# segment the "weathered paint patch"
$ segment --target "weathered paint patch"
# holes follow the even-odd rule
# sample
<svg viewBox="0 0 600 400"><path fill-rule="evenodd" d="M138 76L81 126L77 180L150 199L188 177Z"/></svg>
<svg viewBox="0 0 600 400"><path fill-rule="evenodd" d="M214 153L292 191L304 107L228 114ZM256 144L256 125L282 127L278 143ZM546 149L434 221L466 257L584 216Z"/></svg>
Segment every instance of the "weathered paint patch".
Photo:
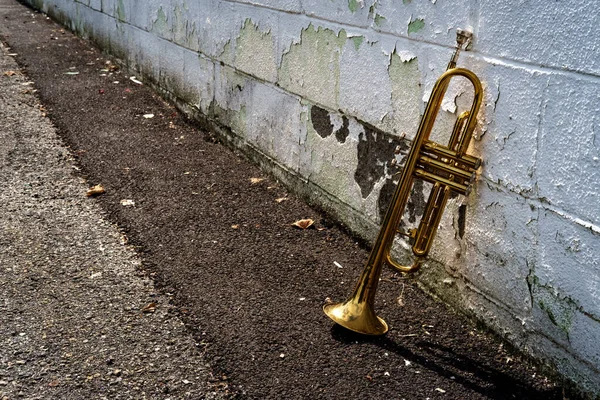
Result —
<svg viewBox="0 0 600 400"><path fill-rule="evenodd" d="M381 27L384 23L386 19L385 17L379 14L375 14L374 18L374 22L377 27Z"/></svg>
<svg viewBox="0 0 600 400"><path fill-rule="evenodd" d="M424 20L425 19L416 18L418 19L412 20L410 21L408 25L408 30L407 32L410 36L410 34L418 32L423 29L425 25Z"/></svg>
<svg viewBox="0 0 600 400"><path fill-rule="evenodd" d="M358 0L349 0L348 3L348 7L351 12L356 12L359 6L359 4Z"/></svg>
<svg viewBox="0 0 600 400"><path fill-rule="evenodd" d="M336 127L332 121L330 113L326 110L313 104L311 108L311 123L314 130L320 137L325 138L331 135L335 132L335 137L338 142L344 144L350 133L349 128L349 121L347 117L343 115L341 117L341 126Z"/></svg>
<svg viewBox="0 0 600 400"><path fill-rule="evenodd" d="M277 68L275 56L275 42L270 32L260 32L258 25L254 24L250 19L246 19L242 28L239 36L236 41L235 54L235 67L249 74L270 82L275 82L277 79Z"/></svg>
<svg viewBox="0 0 600 400"><path fill-rule="evenodd" d="M422 103L421 74L418 68L418 61L416 57L410 54L397 51L390 56L390 63L388 67L388 73L391 86L391 111L386 114L382 122L382 127L386 130L398 134L403 133L407 133L409 137L413 135L416 130L420 117L420 106Z"/></svg>
<svg viewBox="0 0 600 400"><path fill-rule="evenodd" d="M312 106L310 115L313 128L318 135L323 138L330 136L333 132L334 126L331 122L330 117L328 111L320 107L316 106Z"/></svg>
<svg viewBox="0 0 600 400"><path fill-rule="evenodd" d="M167 16L162 7L159 7L156 18L152 22L152 31L157 33L161 36L163 36L169 31L168 20Z"/></svg>
<svg viewBox="0 0 600 400"><path fill-rule="evenodd" d="M356 50L358 51L360 47L360 46L363 42L364 41L364 37L362 36L355 36L350 39L353 41Z"/></svg>
<svg viewBox="0 0 600 400"><path fill-rule="evenodd" d="M118 0L116 7L115 14L118 20L122 21L126 21L126 17L125 6L123 2L123 0Z"/></svg>
<svg viewBox="0 0 600 400"><path fill-rule="evenodd" d="M346 140L350 133L349 130L349 121L347 117L346 116L342 116L342 120L343 122L341 127L336 131L335 136L339 143L345 143Z"/></svg>
<svg viewBox="0 0 600 400"><path fill-rule="evenodd" d="M342 30L336 34L333 30L321 27L315 28L311 23L307 28L302 30L300 42L292 45L289 50L283 55L278 80L280 86L292 92L333 109L338 109L338 102L340 67L339 62L341 50L347 39L346 32Z"/></svg>
<svg viewBox="0 0 600 400"><path fill-rule="evenodd" d="M527 279L529 284L532 297L537 303L542 311L546 313L550 321L568 336L572 326L577 307L572 300L565 298L560 298L557 293L555 288L541 284L535 275L531 274Z"/></svg>
<svg viewBox="0 0 600 400"><path fill-rule="evenodd" d="M397 188L398 182L394 175L399 171L406 161L406 157L411 146L411 143L405 139L394 138L394 144L399 147L400 153L395 157L398 161L397 166L388 171L386 180L380 191L377 203L380 219L383 219L392 199L394 192ZM400 223L401 227L406 225L405 221L411 223L415 223L418 217L422 215L425 207L424 184L422 180L417 179L413 181L413 185L406 207L403 218ZM392 153L390 160L394 157Z"/></svg>
<svg viewBox="0 0 600 400"><path fill-rule="evenodd" d="M395 148L397 144L394 140L392 136L374 128L364 126L364 132L361 136L357 148L358 157L358 162L354 177L361 190L362 198L368 197L377 182L382 179L389 163L393 157Z"/></svg>

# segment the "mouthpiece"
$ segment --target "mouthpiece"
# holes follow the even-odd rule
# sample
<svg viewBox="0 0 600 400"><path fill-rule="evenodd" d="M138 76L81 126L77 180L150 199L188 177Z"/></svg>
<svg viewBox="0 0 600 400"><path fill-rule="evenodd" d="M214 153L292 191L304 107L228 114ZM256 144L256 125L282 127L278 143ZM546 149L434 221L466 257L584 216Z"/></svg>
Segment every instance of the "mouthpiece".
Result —
<svg viewBox="0 0 600 400"><path fill-rule="evenodd" d="M457 29L456 47L453 55L446 69L451 69L456 67L456 64L461 50L465 50L472 38L473 34L469 31L461 29Z"/></svg>
<svg viewBox="0 0 600 400"><path fill-rule="evenodd" d="M465 49L465 50L471 40L473 35L472 32L458 28L456 32L458 37L456 39L457 43L457 47L462 50L464 45Z"/></svg>

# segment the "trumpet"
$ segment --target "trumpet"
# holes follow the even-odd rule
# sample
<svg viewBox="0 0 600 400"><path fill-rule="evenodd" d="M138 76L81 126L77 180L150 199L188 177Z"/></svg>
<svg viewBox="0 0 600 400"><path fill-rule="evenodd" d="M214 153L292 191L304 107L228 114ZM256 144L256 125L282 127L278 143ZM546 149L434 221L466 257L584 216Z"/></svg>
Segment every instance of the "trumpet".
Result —
<svg viewBox="0 0 600 400"><path fill-rule="evenodd" d="M468 45L472 38L472 33L458 28L455 50L445 72L436 81L400 175L398 184L384 218L378 235L363 271L355 288L349 299L341 303L323 305L323 309L326 315L338 324L350 330L367 335L384 335L388 330L388 324L375 314L374 305L375 296L383 264L387 264L396 270L403 273L415 272L420 268L430 249L447 201L452 192L467 196L476 177L476 170L481 166L481 160L466 153L477 123L476 118L482 101L483 91L479 78L470 70L455 67L460 51ZM459 115L455 123L447 146L430 141L429 137L432 130L444 96L450 82L453 77L465 77L473 86L474 93L471 108ZM417 178L433 184L423 215L418 227L407 232L400 231L399 227L414 181ZM411 265L403 265L392 258L390 251L396 234L408 236L412 241L412 251L415 257Z"/></svg>

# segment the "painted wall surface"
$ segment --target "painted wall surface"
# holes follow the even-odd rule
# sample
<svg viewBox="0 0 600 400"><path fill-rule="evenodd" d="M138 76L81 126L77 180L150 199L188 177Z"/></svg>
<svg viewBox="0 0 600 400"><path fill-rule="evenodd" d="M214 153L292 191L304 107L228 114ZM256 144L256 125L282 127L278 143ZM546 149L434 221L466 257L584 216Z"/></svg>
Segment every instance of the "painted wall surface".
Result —
<svg viewBox="0 0 600 400"><path fill-rule="evenodd" d="M481 78L485 91L478 130L470 152L486 160L470 197L451 198L429 260L418 280L435 295L481 320L519 348L548 363L590 393L600 393L600 41L600 22L596 0L549 1L431 0L29 0L37 6L122 59L193 114L230 130L232 141L311 201L318 203L363 237L372 241L394 186L390 161L397 143L406 153L435 80L443 72L451 54L457 26L471 28L475 36L471 51L462 55L458 65L470 68ZM445 144L458 109L470 106L471 88L459 79L450 86L433 138ZM404 225L415 225L428 195L428 184L417 183L408 205Z"/></svg>

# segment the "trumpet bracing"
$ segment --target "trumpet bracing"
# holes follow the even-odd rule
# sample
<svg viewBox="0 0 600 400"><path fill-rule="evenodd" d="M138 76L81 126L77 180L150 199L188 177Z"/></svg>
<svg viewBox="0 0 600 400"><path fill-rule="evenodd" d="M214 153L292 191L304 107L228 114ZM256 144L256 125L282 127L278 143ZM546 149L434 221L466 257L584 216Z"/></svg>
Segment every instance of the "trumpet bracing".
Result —
<svg viewBox="0 0 600 400"><path fill-rule="evenodd" d="M367 262L351 297L343 303L327 304L323 307L325 314L338 324L350 330L367 335L383 335L389 330L386 322L374 313L374 300L384 262L403 273L418 271L429 251L447 201L452 192L468 196L481 160L466 153L477 122L476 118L481 104L483 92L480 80L472 71L455 67L460 51L467 46L472 37L472 33L458 29L457 34L457 46L445 72L439 77L434 86L400 176L398 184L384 218L378 235ZM430 141L429 137L446 91L452 78L462 76L470 81L474 90L473 101L470 110L461 113L457 119L447 146ZM406 233L400 231L399 227L415 178L421 179L433 184L431 192L418 228ZM391 257L390 252L396 234L401 234L409 237L413 240L412 249L415 259L412 265L402 265Z"/></svg>

